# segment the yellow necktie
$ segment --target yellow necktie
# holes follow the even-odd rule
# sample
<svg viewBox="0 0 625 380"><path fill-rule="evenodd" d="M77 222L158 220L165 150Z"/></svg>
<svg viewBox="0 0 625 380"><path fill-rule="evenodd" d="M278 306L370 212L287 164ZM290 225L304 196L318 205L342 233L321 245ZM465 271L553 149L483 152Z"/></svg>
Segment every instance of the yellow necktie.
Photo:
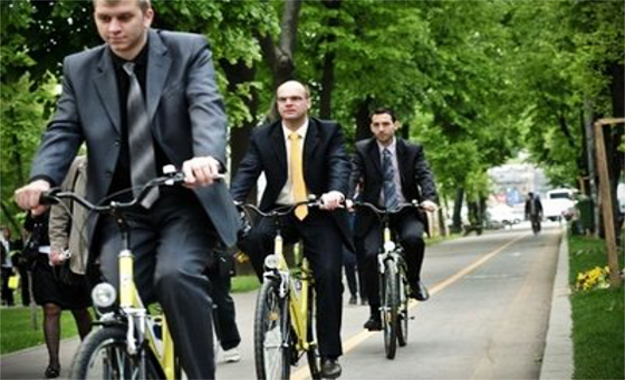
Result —
<svg viewBox="0 0 625 380"><path fill-rule="evenodd" d="M299 141L301 136L294 132L289 135L290 145L290 163L293 198L295 203L307 200L306 188L303 175L302 154L301 149L301 145ZM295 210L295 215L299 220L303 220L308 214L308 207L305 205L300 205Z"/></svg>

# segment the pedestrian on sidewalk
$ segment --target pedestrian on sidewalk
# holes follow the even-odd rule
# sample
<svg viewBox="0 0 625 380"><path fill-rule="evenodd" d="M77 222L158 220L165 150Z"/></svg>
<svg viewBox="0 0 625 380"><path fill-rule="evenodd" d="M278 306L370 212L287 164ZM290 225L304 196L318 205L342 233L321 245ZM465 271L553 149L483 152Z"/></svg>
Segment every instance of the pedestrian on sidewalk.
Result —
<svg viewBox="0 0 625 380"><path fill-rule="evenodd" d="M1 284L1 295L2 305L10 306L14 306L14 290L9 285L9 279L14 273L14 267L11 258L11 252L14 248L11 239L11 230L7 227L2 227L2 235L0 236L1 242L0 247L1 251L0 258L0 264L1 272L0 276Z"/></svg>
<svg viewBox="0 0 625 380"><path fill-rule="evenodd" d="M60 318L63 310L71 310L77 325L81 339L87 335L91 327L91 316L88 309L91 303L88 289L83 275L71 273L70 263L75 264L80 257L86 257L87 245L80 233L87 216L81 216L81 207L76 207L70 202L54 206L45 214L34 218L30 213L25 226L35 236L39 247L39 254L35 261L32 272L34 297L37 304L42 306L44 314L43 328L49 359L48 365L44 373L45 378L57 378L61 370L59 357L60 343ZM75 160L70 168L68 175L62 186L64 190L76 192L84 196L86 180L85 161L83 157ZM66 263L67 257L63 252L72 252L70 262ZM81 273L84 274L84 266Z"/></svg>

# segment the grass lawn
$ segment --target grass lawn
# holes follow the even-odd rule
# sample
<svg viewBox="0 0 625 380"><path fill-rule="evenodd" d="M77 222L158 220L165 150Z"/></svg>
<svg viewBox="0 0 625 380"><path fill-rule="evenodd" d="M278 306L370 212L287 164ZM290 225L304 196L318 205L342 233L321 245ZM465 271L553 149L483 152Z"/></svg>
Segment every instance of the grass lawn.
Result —
<svg viewBox="0 0 625 380"><path fill-rule="evenodd" d="M42 308L38 306L36 310L36 329L33 322L33 318L30 308L24 307L1 308L0 312L0 354L4 354L44 343L43 336L42 325L43 317ZM76 325L71 311L63 311L61 321L61 333L63 339L77 335Z"/></svg>
<svg viewBox="0 0 625 380"><path fill-rule="evenodd" d="M44 343L43 337L42 324L43 314L39 305L36 310L36 315L37 329L34 327L30 309L25 307L2 308L0 311L0 355L5 354ZM236 293L252 291L260 287L260 283L255 275L243 275L232 278L232 292ZM77 335L76 326L72 314L68 311L62 312L61 328L62 338L72 337ZM19 302L18 298L15 302Z"/></svg>
<svg viewBox="0 0 625 380"><path fill-rule="evenodd" d="M625 359L625 329L624 292L623 287L617 290L610 289L576 290L575 286L578 273L588 271L598 266L604 268L607 264L604 241L592 237L570 236L569 241L570 263L569 282L573 290L571 297L573 326L574 362L574 379L625 379L624 365ZM623 262L622 255L619 260Z"/></svg>

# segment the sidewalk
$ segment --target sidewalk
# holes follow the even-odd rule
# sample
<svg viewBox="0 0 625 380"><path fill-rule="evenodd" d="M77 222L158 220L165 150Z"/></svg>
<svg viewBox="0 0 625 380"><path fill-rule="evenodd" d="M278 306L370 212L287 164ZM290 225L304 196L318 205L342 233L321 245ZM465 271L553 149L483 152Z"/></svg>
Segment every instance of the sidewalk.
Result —
<svg viewBox="0 0 625 380"><path fill-rule="evenodd" d="M571 310L571 306L569 298L570 290L568 283L569 267L569 254L567 234L567 230L563 229L554 284L549 324L547 333L544 353L540 375L540 380L572 379L574 366L573 363L573 346L571 336L572 331Z"/></svg>

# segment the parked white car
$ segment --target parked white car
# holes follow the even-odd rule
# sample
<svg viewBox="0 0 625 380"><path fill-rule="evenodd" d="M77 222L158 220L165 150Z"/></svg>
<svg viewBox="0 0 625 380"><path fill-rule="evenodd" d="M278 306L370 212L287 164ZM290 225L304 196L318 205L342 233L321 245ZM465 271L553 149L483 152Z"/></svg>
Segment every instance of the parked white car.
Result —
<svg viewBox="0 0 625 380"><path fill-rule="evenodd" d="M500 204L488 208L488 219L490 223L493 227L503 227L519 223L521 222L522 218L517 212L515 212L514 208L505 204Z"/></svg>

